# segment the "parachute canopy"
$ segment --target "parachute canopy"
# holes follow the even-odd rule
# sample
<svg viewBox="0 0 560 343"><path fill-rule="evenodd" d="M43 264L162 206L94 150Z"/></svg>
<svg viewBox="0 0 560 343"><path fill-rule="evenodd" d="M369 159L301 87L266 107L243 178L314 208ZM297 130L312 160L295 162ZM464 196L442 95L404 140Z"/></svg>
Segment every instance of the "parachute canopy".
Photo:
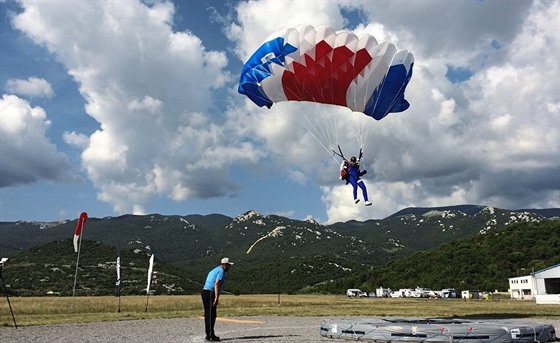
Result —
<svg viewBox="0 0 560 343"><path fill-rule="evenodd" d="M350 31L338 31L326 26L316 28L308 25L295 28L284 29L272 35L256 50L243 67L238 88L239 93L246 95L257 105L271 107L274 103L282 101L306 101L343 106L357 112L362 112L378 120L393 112L402 112L410 106L404 98L405 89L412 75L414 57L408 50L397 50L394 44L387 42L378 43L374 37L366 34L359 37Z"/></svg>

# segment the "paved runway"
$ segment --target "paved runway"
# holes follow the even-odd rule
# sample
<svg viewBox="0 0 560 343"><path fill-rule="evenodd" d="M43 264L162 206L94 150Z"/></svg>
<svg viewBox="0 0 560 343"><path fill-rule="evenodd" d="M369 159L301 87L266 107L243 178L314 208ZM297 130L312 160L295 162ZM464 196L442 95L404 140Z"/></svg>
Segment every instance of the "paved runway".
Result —
<svg viewBox="0 0 560 343"><path fill-rule="evenodd" d="M140 320L114 322L103 322L80 324L53 325L20 327L16 329L12 327L0 327L0 343L27 343L32 342L59 343L77 342L81 343L94 342L159 342L164 343L187 342L204 342L204 321L200 318L186 318L182 319ZM324 342L333 340L321 339L319 332L320 324L328 318L319 317L253 317L219 318L215 326L216 332L223 342Z"/></svg>
<svg viewBox="0 0 560 343"><path fill-rule="evenodd" d="M13 343L60 343L77 342L81 343L98 342L139 342L143 343L152 342L170 343L181 342L204 342L204 322L202 318L181 318L177 319L138 320L114 322L108 322L20 327L16 329L12 327L0 327L0 342ZM262 342L266 343L281 342L329 342L333 343L344 342L343 340L322 338L319 332L320 324L326 321L341 318L321 317L301 317L264 316L260 317L236 317L218 318L215 329L217 334L223 342ZM530 319L525 321L553 324L557 330L560 326L560 320L540 320ZM515 320L524 321L523 319L513 319Z"/></svg>

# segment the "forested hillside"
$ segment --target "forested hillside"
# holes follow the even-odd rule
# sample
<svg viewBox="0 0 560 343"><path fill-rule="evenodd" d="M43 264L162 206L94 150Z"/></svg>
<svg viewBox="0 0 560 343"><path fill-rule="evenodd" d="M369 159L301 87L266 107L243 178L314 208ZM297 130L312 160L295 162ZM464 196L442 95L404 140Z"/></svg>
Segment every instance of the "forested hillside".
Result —
<svg viewBox="0 0 560 343"><path fill-rule="evenodd" d="M76 274L76 264L78 255L74 252L72 240L68 239L63 241L54 241L34 247L13 256L4 267L3 276L9 291L12 295L23 296L47 295L49 293L68 296L73 294L74 282ZM117 252L116 248L97 242L84 240L81 247L76 282L76 295L109 295L116 294L116 262ZM135 295L146 294L149 254L145 251L124 247L121 252L121 295ZM193 283L181 270L155 259L154 267L156 277L152 289L154 294L189 294L200 288L200 279Z"/></svg>
<svg viewBox="0 0 560 343"><path fill-rule="evenodd" d="M556 219L535 223L523 223L513 225L504 230L475 236L471 238L447 243L436 249L418 252L408 257L391 262L384 266L375 268L314 288L315 291L336 293L348 288L374 289L380 287L389 287L393 289L423 287L428 287L438 291L444 288L454 288L460 290L470 289L492 291L497 290L506 291L508 287L508 278L526 274L560 263L560 220Z"/></svg>
<svg viewBox="0 0 560 343"><path fill-rule="evenodd" d="M114 294L116 245L121 243L123 254L123 294L141 294L145 289L148 256L155 254L158 285L153 289L156 294L192 294L198 292L208 270L217 265L222 257L227 256L236 262L228 276L226 291L233 293L287 293L318 292L341 293L347 288L361 287L369 291L377 287L406 288L416 287L499 290L507 290L507 278L559 262L559 220L546 218L530 212L517 212L477 206L463 206L437 209L412 209L386 219L361 222L353 221L324 226L312 220L300 221L274 215L263 216L253 210L234 218L219 215L199 216L164 216L160 215L132 216L88 220L83 232L84 242L78 280L79 294ZM5 266L6 280L14 294L43 294L50 290L67 294L72 285L76 258L71 241L75 225L75 221L55 223L0 223L1 245L11 259Z"/></svg>

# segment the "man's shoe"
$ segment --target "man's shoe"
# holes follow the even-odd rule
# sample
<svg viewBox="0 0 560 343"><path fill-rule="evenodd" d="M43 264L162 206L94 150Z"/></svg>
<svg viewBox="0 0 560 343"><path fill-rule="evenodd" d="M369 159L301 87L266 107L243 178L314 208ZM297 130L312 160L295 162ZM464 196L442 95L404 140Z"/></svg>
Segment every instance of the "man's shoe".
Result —
<svg viewBox="0 0 560 343"><path fill-rule="evenodd" d="M360 200L358 199L356 199L354 200L355 204L358 204Z"/></svg>
<svg viewBox="0 0 560 343"><path fill-rule="evenodd" d="M219 342L220 340L221 339L217 336L211 336L210 339L212 341Z"/></svg>
<svg viewBox="0 0 560 343"><path fill-rule="evenodd" d="M209 336L205 336L205 340L208 341L212 341L211 337Z"/></svg>
<svg viewBox="0 0 560 343"><path fill-rule="evenodd" d="M365 206L370 206L373 204L369 201L366 201L365 204Z"/></svg>

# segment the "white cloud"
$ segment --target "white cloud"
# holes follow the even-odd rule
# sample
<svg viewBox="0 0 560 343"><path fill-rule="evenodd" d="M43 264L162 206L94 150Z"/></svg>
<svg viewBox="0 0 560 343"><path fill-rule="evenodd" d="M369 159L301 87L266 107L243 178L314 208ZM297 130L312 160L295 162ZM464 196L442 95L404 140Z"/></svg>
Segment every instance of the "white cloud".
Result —
<svg viewBox="0 0 560 343"><path fill-rule="evenodd" d="M82 165L88 176L99 191L98 198L112 205L117 213L144 213L152 199L163 196L179 201L195 197L206 198L234 194L238 187L230 177L228 169L231 165L254 161L259 155L252 146L231 132L238 130L235 123L223 123L223 118L208 113L213 105L214 90L224 87L231 77L225 69L228 62L225 52L207 51L199 38L188 32L174 32L171 27L174 11L173 3L159 2L149 6L136 1L114 2L77 1L70 3L44 3L32 1L22 1L24 10L13 19L14 25L37 43L46 46L66 68L80 86L80 92L86 101L86 112L98 122L101 128L90 136L82 155ZM66 133L65 141L77 147L87 142L82 136Z"/></svg>
<svg viewBox="0 0 560 343"><path fill-rule="evenodd" d="M32 183L42 180L68 182L78 181L72 173L72 168L66 155L58 151L55 145L50 142L46 135L50 122L44 110L39 107L33 107L26 101L14 95L4 95L0 101L0 154L2 161L0 165L0 187L6 187Z"/></svg>
<svg viewBox="0 0 560 343"><path fill-rule="evenodd" d="M86 149L89 144L89 137L83 134L77 133L73 131L71 132L66 132L63 134L63 138L64 142L70 145L81 149Z"/></svg>
<svg viewBox="0 0 560 343"><path fill-rule="evenodd" d="M264 40L274 32L285 27L294 27L303 24L310 24L315 26L326 25L334 27L342 27L344 20L339 10L339 3L332 1L326 1L306 2L295 0L280 1L270 0L260 1L240 2L236 9L237 18L238 23L231 23L226 29L226 33L230 39L236 43L234 51L239 58L244 61L255 51Z"/></svg>
<svg viewBox="0 0 560 343"><path fill-rule="evenodd" d="M33 77L27 79L29 80L14 79L10 79L6 81L5 90L11 93L16 95L25 96L33 98L39 98L43 97L47 98L51 98L55 95L50 84L45 79Z"/></svg>
<svg viewBox="0 0 560 343"><path fill-rule="evenodd" d="M429 56L434 57L441 55L453 58L447 61L457 65L474 67L493 60L494 56L483 56L490 51L490 44L494 41L505 45L509 44L523 25L523 21L532 5L530 1L511 2L506 6L502 1L482 1L472 2L468 1L430 2L422 1L418 2L410 1L403 2L385 1L366 2L354 1L357 5L362 5L370 22L382 24L392 31L391 40L398 39L399 46L405 46L415 52L419 56Z"/></svg>
<svg viewBox="0 0 560 343"><path fill-rule="evenodd" d="M327 223L344 222L350 220L354 220L363 221L371 218L373 206L366 207L364 204L363 199L358 204L354 204L351 185L337 185L339 186L327 187L322 187L323 195L321 200L324 202L327 209ZM359 197L361 200L361 193Z"/></svg>

